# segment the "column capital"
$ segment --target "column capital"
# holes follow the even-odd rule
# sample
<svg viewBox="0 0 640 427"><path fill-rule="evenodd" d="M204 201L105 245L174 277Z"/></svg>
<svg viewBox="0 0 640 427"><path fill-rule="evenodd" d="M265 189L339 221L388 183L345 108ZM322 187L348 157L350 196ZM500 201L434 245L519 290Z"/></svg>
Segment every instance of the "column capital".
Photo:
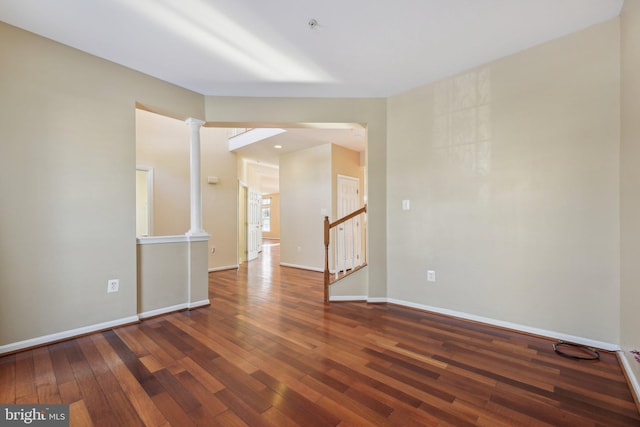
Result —
<svg viewBox="0 0 640 427"><path fill-rule="evenodd" d="M186 118L185 123L193 127L194 126L200 127L205 124L205 122L201 120L194 118L191 117L187 119Z"/></svg>

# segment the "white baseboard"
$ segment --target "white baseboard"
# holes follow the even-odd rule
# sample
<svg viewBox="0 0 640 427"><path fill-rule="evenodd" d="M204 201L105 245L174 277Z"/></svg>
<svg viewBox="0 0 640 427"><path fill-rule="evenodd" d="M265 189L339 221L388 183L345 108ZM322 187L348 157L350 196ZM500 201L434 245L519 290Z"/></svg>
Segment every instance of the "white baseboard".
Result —
<svg viewBox="0 0 640 427"><path fill-rule="evenodd" d="M306 270L319 272L323 273L324 269L323 268L319 268L306 266L299 265L286 263L280 263L280 266L289 267Z"/></svg>
<svg viewBox="0 0 640 427"><path fill-rule="evenodd" d="M202 300L186 304L188 309L193 309L201 307L210 305L210 300L208 299L204 299L206 300Z"/></svg>
<svg viewBox="0 0 640 427"><path fill-rule="evenodd" d="M0 347L0 354L4 354L55 342L99 331L110 329L115 327L138 322L140 320L138 315L92 325L74 329L58 333L43 336L22 341L5 345Z"/></svg>
<svg viewBox="0 0 640 427"><path fill-rule="evenodd" d="M634 392L637 404L640 405L640 381L633 370L628 357L627 358L626 352L620 351L618 353L618 357L625 372L627 378L630 383L633 392Z"/></svg>
<svg viewBox="0 0 640 427"><path fill-rule="evenodd" d="M367 301L367 297L363 295L361 296L330 296L330 301L337 301L335 302L344 301Z"/></svg>
<svg viewBox="0 0 640 427"><path fill-rule="evenodd" d="M367 298L367 303L384 303L388 302L388 299L386 298Z"/></svg>
<svg viewBox="0 0 640 427"><path fill-rule="evenodd" d="M186 309L193 309L205 306L210 305L210 300L207 299L190 303L185 303L139 313L138 315L75 329L30 339L18 342L0 346L0 354L10 353L63 340L101 331L128 324L139 322L140 320Z"/></svg>
<svg viewBox="0 0 640 427"><path fill-rule="evenodd" d="M193 309L205 306L210 305L210 300L208 299L203 300L191 303L183 303L171 306L161 308L140 313L139 314L140 319L146 319L158 316L169 313L183 310L188 309Z"/></svg>
<svg viewBox="0 0 640 427"><path fill-rule="evenodd" d="M239 267L239 265L235 264L237 265L233 265L218 267L210 268L209 267L208 272L220 271L234 269L238 269Z"/></svg>
<svg viewBox="0 0 640 427"><path fill-rule="evenodd" d="M610 351L617 351L621 350L620 346L613 344L558 332L536 328L504 321L479 316L453 310L418 304L406 301L387 298L386 302L437 313L463 319L482 323L531 334L570 342Z"/></svg>
<svg viewBox="0 0 640 427"><path fill-rule="evenodd" d="M172 312L188 309L189 307L187 303L184 303L175 305L147 311L137 314L141 319L145 319L158 316Z"/></svg>

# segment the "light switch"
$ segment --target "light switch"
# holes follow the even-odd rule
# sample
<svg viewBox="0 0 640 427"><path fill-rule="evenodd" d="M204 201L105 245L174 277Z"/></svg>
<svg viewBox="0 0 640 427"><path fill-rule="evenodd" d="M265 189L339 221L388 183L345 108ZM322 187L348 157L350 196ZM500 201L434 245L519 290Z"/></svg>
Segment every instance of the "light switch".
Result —
<svg viewBox="0 0 640 427"><path fill-rule="evenodd" d="M406 210L406 211L410 210L410 200L402 200L402 210Z"/></svg>

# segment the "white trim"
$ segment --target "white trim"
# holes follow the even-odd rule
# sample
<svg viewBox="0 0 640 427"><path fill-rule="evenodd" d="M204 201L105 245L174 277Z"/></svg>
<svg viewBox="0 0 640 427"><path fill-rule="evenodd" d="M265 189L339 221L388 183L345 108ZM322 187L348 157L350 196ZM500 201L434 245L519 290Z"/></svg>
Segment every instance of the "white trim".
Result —
<svg viewBox="0 0 640 427"><path fill-rule="evenodd" d="M26 340L1 346L0 347L0 354L18 351L24 349L42 345L95 332L110 329L115 327L138 322L140 320L137 315L116 320L92 325L52 334Z"/></svg>
<svg viewBox="0 0 640 427"><path fill-rule="evenodd" d="M613 344L553 331L541 329L475 315L448 309L441 308L388 298L387 302L408 307L414 308L446 315L454 317L500 327L513 330L541 336L570 342L610 351L617 351L621 350L620 346Z"/></svg>
<svg viewBox="0 0 640 427"><path fill-rule="evenodd" d="M136 171L147 171L147 208L148 234L153 236L154 224L154 217L153 213L154 201L153 195L154 193L153 189L154 183L154 171L153 167L141 165L136 166Z"/></svg>
<svg viewBox="0 0 640 427"><path fill-rule="evenodd" d="M381 298L367 298L367 303L384 303L388 302L387 298L383 298L385 297Z"/></svg>
<svg viewBox="0 0 640 427"><path fill-rule="evenodd" d="M280 266L289 267L305 270L320 272L324 272L324 268L318 268L306 266L299 265L286 263L280 263Z"/></svg>
<svg viewBox="0 0 640 427"><path fill-rule="evenodd" d="M202 203L201 180L201 146L200 129L206 122L191 117L184 121L190 128L189 148L190 196L190 229L186 234L190 236L197 236L204 233L202 226Z"/></svg>
<svg viewBox="0 0 640 427"><path fill-rule="evenodd" d="M191 242L204 241L208 241L211 236L207 233L205 232L195 233L187 232L184 236L188 239L185 241Z"/></svg>
<svg viewBox="0 0 640 427"><path fill-rule="evenodd" d="M176 312L188 309L193 309L201 307L210 305L210 299L206 299L204 300L198 301L191 303L184 303L166 307L158 309L152 310L139 314L140 319L145 319L158 316L169 313Z"/></svg>
<svg viewBox="0 0 640 427"><path fill-rule="evenodd" d="M137 238L137 244L144 245L154 244L177 243L182 243L188 241L188 237L184 235L175 235L171 236L149 236L141 237Z"/></svg>
<svg viewBox="0 0 640 427"><path fill-rule="evenodd" d="M210 305L210 300L208 299L204 299L206 300L202 300L191 303L188 303L187 306L188 309L193 309L201 307Z"/></svg>
<svg viewBox="0 0 640 427"><path fill-rule="evenodd" d="M208 272L212 272L219 271L235 269L239 269L240 266L237 264L235 265L224 266L218 267L208 268Z"/></svg>
<svg viewBox="0 0 640 427"><path fill-rule="evenodd" d="M175 243L182 243L198 241L208 241L210 237L210 234L202 233L204 234L184 235L156 236L146 236L137 238L137 244L144 245L158 244Z"/></svg>
<svg viewBox="0 0 640 427"><path fill-rule="evenodd" d="M183 303L181 304L175 305L162 308L148 311L137 314L141 319L145 319L173 312L184 310L189 308L187 303Z"/></svg>
<svg viewBox="0 0 640 427"><path fill-rule="evenodd" d="M630 383L632 390L635 394L636 402L640 402L640 385L639 381L634 372L632 368L629 360L627 356L627 352L622 351L618 351L618 358L620 361L627 378Z"/></svg>
<svg viewBox="0 0 640 427"><path fill-rule="evenodd" d="M367 297L363 295L359 295L361 296L330 296L330 301L367 301Z"/></svg>

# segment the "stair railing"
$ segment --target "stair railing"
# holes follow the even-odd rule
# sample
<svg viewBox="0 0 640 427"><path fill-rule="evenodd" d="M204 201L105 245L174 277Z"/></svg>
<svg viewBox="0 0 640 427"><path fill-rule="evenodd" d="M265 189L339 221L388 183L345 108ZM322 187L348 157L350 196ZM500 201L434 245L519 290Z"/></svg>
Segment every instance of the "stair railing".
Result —
<svg viewBox="0 0 640 427"><path fill-rule="evenodd" d="M324 302L329 303L329 286L366 266L366 219L367 205L333 222L329 222L329 217L325 215L324 226L325 263L324 270ZM330 263L333 269L333 275L330 269ZM334 244L330 245L333 240Z"/></svg>

